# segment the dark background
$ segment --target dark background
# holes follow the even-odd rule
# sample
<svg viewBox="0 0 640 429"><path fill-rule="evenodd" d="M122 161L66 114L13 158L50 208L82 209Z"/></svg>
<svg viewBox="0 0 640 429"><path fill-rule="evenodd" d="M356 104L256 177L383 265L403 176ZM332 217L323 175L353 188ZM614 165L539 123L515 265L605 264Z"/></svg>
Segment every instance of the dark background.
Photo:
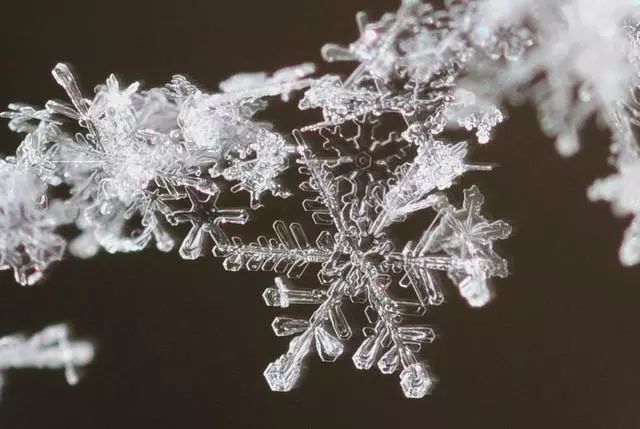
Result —
<svg viewBox="0 0 640 429"><path fill-rule="evenodd" d="M78 335L93 338L99 346L97 358L78 387L67 387L60 371L13 371L8 375L0 410L0 425L3 429L202 428L402 427L410 425L439 428L635 428L639 427L640 331L640 269L621 269L616 253L627 220L614 219L606 205L588 203L584 189L596 178L606 174L607 135L593 126L584 131L585 149L569 160L561 159L539 129L529 108L512 109L511 120L502 126L493 144L475 150L471 158L494 161L501 166L492 173L471 177L488 197L487 207L494 216L508 219L518 233L500 247L511 263L513 276L497 282L497 299L480 311L467 307L455 294L427 321L435 323L442 335L424 354L440 381L433 395L421 400L404 400L396 377L355 370L349 357L361 336L355 335L343 359L334 364L321 364L312 357L301 386L289 394L271 393L262 376L265 365L284 351L287 343L274 337L268 324L276 313L264 307L260 295L273 278L268 274L226 273L211 256L191 263L153 250L133 255L102 255L90 261L68 260L55 266L47 282L31 289L17 286L8 272L0 274L0 334L34 330L58 321L71 321ZM147 86L163 85L173 73L186 73L205 88L214 89L218 81L238 71L268 70L305 61L320 61L319 50L325 41L350 42L357 36L353 15L362 8L376 15L395 8L397 1L333 0L212 1L48 1L34 2L4 1L0 12L1 68L0 106L16 100L40 105L49 98L65 98L49 74L57 61L73 63L87 92L113 71L125 81L143 80ZM12 153L20 140L2 128L0 152ZM274 210L258 212L257 226L270 224ZM285 129L291 119L281 117Z"/></svg>

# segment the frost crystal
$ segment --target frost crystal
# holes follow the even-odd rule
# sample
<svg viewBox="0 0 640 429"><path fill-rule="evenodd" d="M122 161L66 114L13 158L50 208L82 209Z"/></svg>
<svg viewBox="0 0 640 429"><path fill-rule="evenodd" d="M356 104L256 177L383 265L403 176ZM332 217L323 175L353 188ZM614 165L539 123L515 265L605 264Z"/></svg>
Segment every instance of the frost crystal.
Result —
<svg viewBox="0 0 640 429"><path fill-rule="evenodd" d="M66 381L71 385L78 384L79 378L76 367L88 365L93 358L94 351L91 343L84 341L70 341L68 327L64 325L52 325L28 338L21 335L13 335L0 338L0 371L4 372L10 369L33 368L64 369ZM4 373L0 379L0 386L4 385Z"/></svg>

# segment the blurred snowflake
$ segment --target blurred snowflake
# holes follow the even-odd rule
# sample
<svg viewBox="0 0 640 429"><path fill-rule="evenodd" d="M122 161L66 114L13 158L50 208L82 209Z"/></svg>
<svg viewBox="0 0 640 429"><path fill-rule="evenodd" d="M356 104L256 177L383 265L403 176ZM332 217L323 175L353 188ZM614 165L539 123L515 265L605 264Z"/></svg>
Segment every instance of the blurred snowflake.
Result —
<svg viewBox="0 0 640 429"><path fill-rule="evenodd" d="M62 207L58 203L48 204L45 184L26 167L18 163L13 159L0 160L0 270L13 269L16 282L32 285L41 279L44 271L51 263L61 259L66 245L65 240L55 232L58 226L65 223Z"/></svg>
<svg viewBox="0 0 640 429"><path fill-rule="evenodd" d="M79 377L76 368L89 364L93 358L94 350L91 343L84 341L71 341L69 337L69 328L65 325L52 325L35 334L28 338L21 335L11 335L0 338L0 371L5 372L10 369L33 368L64 369L67 384L74 385L78 383ZM0 387L4 386L4 373L0 378Z"/></svg>

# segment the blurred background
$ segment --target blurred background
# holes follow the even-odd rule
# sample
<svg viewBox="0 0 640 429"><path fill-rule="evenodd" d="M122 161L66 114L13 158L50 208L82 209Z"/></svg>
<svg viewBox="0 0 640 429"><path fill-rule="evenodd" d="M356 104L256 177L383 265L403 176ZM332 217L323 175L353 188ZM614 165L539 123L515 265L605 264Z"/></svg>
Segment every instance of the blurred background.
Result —
<svg viewBox="0 0 640 429"><path fill-rule="evenodd" d="M617 251L627 220L614 218L606 205L587 202L585 186L607 173L607 136L594 125L584 131L585 148L572 159L561 159L539 129L531 108L514 108L490 145L473 150L472 159L498 163L496 171L470 176L464 184L477 183L486 196L489 214L512 222L517 234L499 246L514 271L508 279L496 282L497 298L484 309L471 309L451 290L447 303L425 320L437 326L440 338L423 353L439 382L433 394L421 400L404 400L396 376L354 370L350 357L360 337L356 332L342 360L330 365L311 358L301 386L287 394L270 392L261 374L266 365L286 350L286 341L274 337L269 324L277 313L263 305L261 293L273 281L270 274L225 272L213 257L189 261L153 250L134 255L101 255L89 261L66 260L53 267L46 283L30 288L19 287L8 272L0 273L0 335L35 331L48 324L68 320L77 335L94 339L99 354L77 387L66 386L61 371L13 371L7 374L0 410L0 426L4 429L224 428L429 427L458 429L541 428L637 428L640 373L640 268L622 269L617 261ZM0 106L16 101L42 105L48 98L65 99L62 91L51 78L50 71L59 60L72 64L87 94L113 71L124 81L142 80L146 87L163 85L175 73L187 74L204 89L215 90L220 80L240 71L268 71L306 61L320 62L320 49L324 42L348 43L356 38L355 12L366 9L375 17L398 6L396 0L163 1L50 0L4 2L0 14L1 55ZM277 217L309 224L302 211L279 206L257 212L248 237L270 232L269 225ZM20 140L3 126L0 132L0 153L12 154ZM298 122L286 107L275 124L284 131Z"/></svg>

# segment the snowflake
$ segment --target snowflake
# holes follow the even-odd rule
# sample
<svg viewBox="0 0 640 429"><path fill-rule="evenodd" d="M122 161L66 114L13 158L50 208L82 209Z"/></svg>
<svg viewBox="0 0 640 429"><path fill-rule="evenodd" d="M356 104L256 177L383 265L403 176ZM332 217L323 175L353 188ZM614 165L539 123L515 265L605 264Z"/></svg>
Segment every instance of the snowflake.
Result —
<svg viewBox="0 0 640 429"><path fill-rule="evenodd" d="M16 282L25 285L31 285L42 279L44 269L53 262L61 259L66 245L65 240L54 231L59 225L65 223L59 205L48 205L46 185L26 167L20 164L14 159L0 160L0 270L13 269Z"/></svg>
<svg viewBox="0 0 640 429"><path fill-rule="evenodd" d="M253 209L259 207L261 194L268 191L279 198L291 195L276 181L277 176L287 168L292 148L281 135L271 130L263 124L253 121L253 115L266 107L265 97L279 96L287 102L292 92L308 87L316 81L305 77L316 69L311 63L297 66L281 69L269 77L264 73L244 73L233 76L220 84L222 94L204 94L181 76L175 76L168 88L179 105L178 125L185 142L200 149L202 157L214 163L208 171L212 177L222 177L231 182L239 182L232 189L233 193L242 190L249 192Z"/></svg>
<svg viewBox="0 0 640 429"><path fill-rule="evenodd" d="M488 0L483 3L477 18L478 26L491 35L498 25L520 28L532 27L531 47L520 61L511 62L506 70L501 63L491 65L480 73L480 79L485 81L482 85L487 93L522 99L523 91L534 101L538 109L542 128L546 133L555 138L558 151L565 156L574 154L579 148L579 131L588 119L596 115L611 128L615 127L613 114L616 104L625 100L640 71L631 59L637 55L638 50L635 33L630 34L629 27L625 22L637 22L639 17L636 4L627 0L548 0L537 2L514 2L502 0ZM495 75L497 67L503 69Z"/></svg>
<svg viewBox="0 0 640 429"><path fill-rule="evenodd" d="M314 80L304 78L315 69L308 64L282 69L269 77L263 73L237 75L220 84L222 93L206 94L182 77L177 75L166 88L141 91L138 82L124 87L114 75L109 76L105 84L97 87L95 97L91 100L83 97L75 78L66 64L58 64L53 71L54 78L66 91L72 104L48 101L44 110L14 104L2 115L10 120L10 129L27 133L18 151L19 161L50 186L68 185L71 197L66 203L77 212L73 220L82 234L71 242L70 251L78 257L92 257L101 247L111 253L139 251L155 240L158 250L169 251L175 246L168 228L178 222L171 214L194 192L217 198L220 191L214 179L221 178L236 184L231 191L248 190L253 208L259 207L262 194L269 191L277 197L289 196L275 178L287 168L292 146L265 125L252 120L253 115L266 107L265 97L279 96L287 100L292 92L309 86ZM83 132L75 134L65 130L68 119L74 120ZM13 265L18 266L23 263L16 260Z"/></svg>
<svg viewBox="0 0 640 429"><path fill-rule="evenodd" d="M386 111L402 114L408 122L422 126L422 132L436 135L452 125L462 127L468 130L477 129L478 142L485 143L489 141L491 130L503 120L503 113L485 97L481 97L456 85L467 63L478 55L477 49L495 61L505 58L516 61L530 44L530 37L520 28L500 27L496 30L518 34L507 39L487 36L479 42L479 35L473 36L475 29L469 24L476 11L476 3L462 4L449 1L445 10L436 10L430 5L414 0L405 0L395 14L385 14L379 21L370 23L363 12L357 16L360 38L346 48L332 44L324 45L323 54L327 61L359 61L359 66L344 82L337 76L325 76L312 85L299 105L303 109L317 107L322 108L325 122L306 128L311 129L339 124L367 115L380 115Z"/></svg>
<svg viewBox="0 0 640 429"><path fill-rule="evenodd" d="M432 380L417 355L421 344L430 343L436 336L427 325L404 325L404 319L423 314L427 306L442 304L443 298L434 272L447 271L471 305L480 306L489 301L487 278L506 275L506 262L492 251L492 242L509 236L510 228L503 222L489 223L478 214L483 199L475 186L466 192L463 209L456 211L438 191L451 186L454 179L476 166L464 163L465 144L452 145L432 140L421 141L415 160L397 167L391 180L369 180L367 175L361 177L335 176L330 167L332 163L318 158L312 153L301 134L297 133L300 171L310 177L299 188L318 195L303 202L304 209L310 212L315 223L326 227L312 245L300 224L276 221L273 226L277 239L262 237L247 245L239 237L214 236L216 255L224 258L224 267L229 270L271 271L298 279L310 265L320 265L317 276L323 288L309 290L291 289L281 277L276 278L276 288L268 288L263 296L268 305L286 307L292 304L314 304L318 306L311 317L305 320L286 317L276 317L272 326L277 336L296 335L290 343L288 352L269 365L264 374L272 390L287 391L293 388L300 375L302 363L313 343L319 356L325 362L335 361L343 352L343 341L351 336L352 331L340 307L347 298L367 304L367 315L372 326L364 329L365 339L353 356L355 367L368 370L377 361L381 373L390 374L401 368L400 383L406 397L419 398L431 390ZM436 219L416 244L409 243L402 252L396 252L387 227L415 212L430 208L436 212ZM413 286L417 300L396 299L392 295L393 279L400 272L402 286Z"/></svg>
<svg viewBox="0 0 640 429"><path fill-rule="evenodd" d="M180 255L185 259L191 260L203 256L206 245L206 239L208 236L221 238L225 236L220 226L227 223L242 224L247 222L249 215L247 211L243 209L219 209L216 204L220 194L213 195L206 195L203 200L193 191L187 190L187 196L192 206L187 210L171 212L170 217L177 223L183 223L187 222L191 224L191 229L185 237L179 250Z"/></svg>
<svg viewBox="0 0 640 429"><path fill-rule="evenodd" d="M68 384L73 385L78 384L79 378L76 367L84 366L90 363L93 358L94 350L91 343L84 341L70 341L69 336L69 328L65 325L52 325L35 334L28 338L21 335L13 335L0 338L0 371L5 372L10 369L31 368L48 368L53 369L64 368L65 377ZM4 383L4 373L0 379L0 388Z"/></svg>

